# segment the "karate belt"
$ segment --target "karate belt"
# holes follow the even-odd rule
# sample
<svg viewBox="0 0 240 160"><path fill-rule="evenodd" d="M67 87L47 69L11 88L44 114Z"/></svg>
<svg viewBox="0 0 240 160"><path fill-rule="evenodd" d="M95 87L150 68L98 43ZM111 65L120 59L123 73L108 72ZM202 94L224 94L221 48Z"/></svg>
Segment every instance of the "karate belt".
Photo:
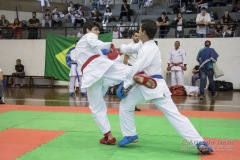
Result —
<svg viewBox="0 0 240 160"><path fill-rule="evenodd" d="M173 63L173 66L178 66L184 63L182 62L178 63Z"/></svg>
<svg viewBox="0 0 240 160"><path fill-rule="evenodd" d="M162 75L154 75L150 76L150 77L158 79L163 79Z"/></svg>
<svg viewBox="0 0 240 160"><path fill-rule="evenodd" d="M82 74L84 69L91 61L100 56L100 54L97 54L92 56L82 65L81 70Z"/></svg>
<svg viewBox="0 0 240 160"><path fill-rule="evenodd" d="M79 83L80 81L80 79L77 68L76 69L76 73L78 81ZM71 64L79 66L78 65L78 64L74 62L73 62Z"/></svg>

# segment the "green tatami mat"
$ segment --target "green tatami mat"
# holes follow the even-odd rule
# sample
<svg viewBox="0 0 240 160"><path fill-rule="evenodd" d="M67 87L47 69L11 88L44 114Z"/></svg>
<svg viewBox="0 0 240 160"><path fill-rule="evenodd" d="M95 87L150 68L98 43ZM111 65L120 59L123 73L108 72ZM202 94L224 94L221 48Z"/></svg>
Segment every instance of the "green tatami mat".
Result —
<svg viewBox="0 0 240 160"><path fill-rule="evenodd" d="M164 116L136 116L137 131L139 136L139 142L122 148L115 145L111 146L99 144L99 139L103 137L93 119L91 114L76 113L44 112L20 111L8 111L0 114L0 129L3 130L9 128L39 129L44 130L62 130L66 133L58 137L21 156L18 160L99 160L132 160L136 159L141 160L157 160L161 159L172 160L187 160L198 159L197 150L184 142ZM240 139L240 120L205 118L190 118L190 120L203 137L213 138ZM114 136L116 137L118 142L122 138L119 123L119 115L110 114L108 115Z"/></svg>

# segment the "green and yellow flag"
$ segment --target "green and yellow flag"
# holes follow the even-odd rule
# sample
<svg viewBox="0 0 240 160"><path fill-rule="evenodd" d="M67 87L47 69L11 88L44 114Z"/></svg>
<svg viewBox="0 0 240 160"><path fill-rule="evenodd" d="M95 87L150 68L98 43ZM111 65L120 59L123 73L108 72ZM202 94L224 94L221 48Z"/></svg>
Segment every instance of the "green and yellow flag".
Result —
<svg viewBox="0 0 240 160"><path fill-rule="evenodd" d="M68 37L60 35L57 35L49 33L46 38L46 46L45 71L44 75L46 76L53 77L56 79L64 81L69 81L69 73L70 69L67 63L67 54L68 56L70 52L75 46L75 42L80 39L76 37ZM112 31L108 33L99 35L99 39L103 41L104 42L112 42Z"/></svg>

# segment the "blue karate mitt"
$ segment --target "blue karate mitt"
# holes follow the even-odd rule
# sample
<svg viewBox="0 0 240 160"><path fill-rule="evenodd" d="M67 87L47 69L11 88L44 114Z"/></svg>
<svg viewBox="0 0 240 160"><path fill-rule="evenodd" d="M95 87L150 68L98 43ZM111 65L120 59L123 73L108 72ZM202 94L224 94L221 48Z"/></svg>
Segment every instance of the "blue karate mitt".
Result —
<svg viewBox="0 0 240 160"><path fill-rule="evenodd" d="M103 49L101 50L103 54L104 55L108 55L109 52L112 52L108 49Z"/></svg>
<svg viewBox="0 0 240 160"><path fill-rule="evenodd" d="M119 98L123 99L124 98L128 95L128 92L132 89L133 85L129 86L126 90L123 86L124 84L125 83L121 82L116 92L116 96Z"/></svg>

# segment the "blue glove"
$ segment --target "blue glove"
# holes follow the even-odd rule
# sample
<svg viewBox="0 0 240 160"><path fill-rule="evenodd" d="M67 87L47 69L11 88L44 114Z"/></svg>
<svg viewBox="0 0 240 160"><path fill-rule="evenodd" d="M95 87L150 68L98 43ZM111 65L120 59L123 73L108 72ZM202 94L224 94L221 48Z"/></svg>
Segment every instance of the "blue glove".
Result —
<svg viewBox="0 0 240 160"><path fill-rule="evenodd" d="M116 92L116 96L121 99L125 98L127 95L127 93L122 91L124 90L123 86L124 84L125 83L121 82Z"/></svg>
<svg viewBox="0 0 240 160"><path fill-rule="evenodd" d="M109 49L103 49L101 50L103 54L103 55L107 55L110 51Z"/></svg>

